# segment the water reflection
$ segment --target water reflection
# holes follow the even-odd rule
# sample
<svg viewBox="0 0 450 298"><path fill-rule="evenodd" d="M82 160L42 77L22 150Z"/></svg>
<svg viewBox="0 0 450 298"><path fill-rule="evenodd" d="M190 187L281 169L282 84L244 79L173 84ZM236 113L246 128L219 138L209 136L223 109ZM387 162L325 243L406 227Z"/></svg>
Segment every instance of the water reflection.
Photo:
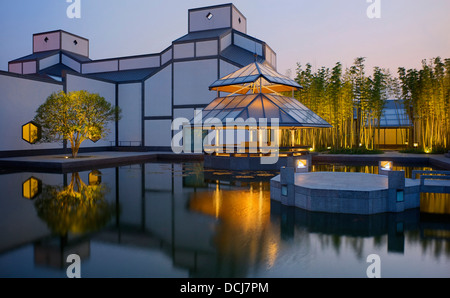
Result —
<svg viewBox="0 0 450 298"><path fill-rule="evenodd" d="M90 255L90 241L86 235L100 230L110 221L114 212L115 206L105 200L109 190L106 185L101 183L101 172L95 170L89 173L89 184L85 184L81 178L78 172L72 173L69 184L65 181L66 186L44 185L37 196L34 204L37 212L37 216L46 223L52 234L34 243L34 261L36 265L63 269L67 266L66 259L69 254L78 254L82 260L88 259Z"/></svg>
<svg viewBox="0 0 450 298"><path fill-rule="evenodd" d="M195 212L199 212L214 217L219 220L214 239L214 243L217 248L217 252L223 264L229 264L227 274L234 276L245 276L249 267L257 270L260 266L268 268L272 267L277 257L279 241L279 233L271 223L270 214L270 188L266 182L249 183L248 188L233 190L223 190L218 183L215 190L192 193L189 203L189 209Z"/></svg>
<svg viewBox="0 0 450 298"><path fill-rule="evenodd" d="M41 192L35 202L37 214L43 221L45 221L52 232L57 235L64 236L70 233L79 234L87 233L99 230L109 222L114 214L115 206L113 206L105 200L108 191L107 187L96 180L87 186L81 179L79 173L71 173L71 178L70 183L66 186L60 186L44 185Z"/></svg>
<svg viewBox="0 0 450 298"><path fill-rule="evenodd" d="M0 199L0 223L8 229L0 229L0 276L8 276L10 268L5 265L9 254L25 243L33 248L33 261L36 266L29 275L45 276L46 272L39 269L41 265L64 269L66 255L76 253L82 257L83 276L113 276L167 277L179 276L200 277L269 277L340 276L338 270L345 269L350 276L365 277L366 258L369 253L376 253L398 265L389 272L397 276L412 272L417 276L431 274L411 266L418 265L430 268L440 276L450 276L448 269L450 257L450 226L448 207L448 195L444 199L424 193L422 209L409 210L398 214L356 215L316 213L282 205L270 200L269 179L279 173L267 172L235 172L203 169L203 163L147 163L66 175L28 173L20 174L0 175L0 188L14 191ZM34 188L41 192L31 201L22 197L23 184L30 176L42 181L42 188L29 187L28 197L34 196ZM317 165L312 170L377 171L377 166L366 166L361 168L343 167L339 165ZM136 260L133 266L129 265L131 259ZM110 256L114 253L114 263Z"/></svg>

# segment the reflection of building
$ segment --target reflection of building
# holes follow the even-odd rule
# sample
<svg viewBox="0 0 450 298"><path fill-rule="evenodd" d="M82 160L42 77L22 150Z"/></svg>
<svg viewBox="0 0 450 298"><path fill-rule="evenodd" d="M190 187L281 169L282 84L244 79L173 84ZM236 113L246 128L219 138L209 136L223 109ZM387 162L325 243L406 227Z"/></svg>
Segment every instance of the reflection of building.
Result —
<svg viewBox="0 0 450 298"><path fill-rule="evenodd" d="M0 225L12 229L0 229L0 254L9 254L30 244L33 249L21 252L30 254L31 258L23 258L46 266L52 264L60 265L69 252L83 256L82 273L88 276L88 265L109 263L106 267L119 276L129 273L119 270L104 251L120 251L117 261L128 262L128 257L135 252L147 254L138 267L143 267L148 264L157 264L166 267L155 267L152 272L182 274L193 277L244 277L291 258L290 253L308 249L318 240L338 251L347 245L355 245L355 255L359 252L360 244L372 238L384 250L397 253L407 249L410 243L429 248L446 244L450 229L447 218L437 218L416 209L397 214L382 214L371 216L332 214L309 212L296 208L287 208L270 200L266 173L260 172L246 173L240 186L228 180L230 171L204 171L200 163L149 163L102 169L102 181L110 190L105 200L117 207L114 216L104 228L87 234L77 235L70 233L68 238L55 237L46 222L36 215L35 200L22 199L22 182L31 177L30 173L0 175L0 188L6 193L0 202ZM67 185L70 180L68 175L32 173L46 185ZM81 180L88 181L89 171L80 172ZM292 246L293 237L301 241ZM444 248L438 254L449 255ZM151 263L146 257L159 261ZM286 252L288 247L292 247L292 252ZM159 263L163 257L167 262ZM432 210L438 211L437 205Z"/></svg>
<svg viewBox="0 0 450 298"><path fill-rule="evenodd" d="M77 254L80 258L82 260L88 259L90 255L90 244L89 240L83 239L69 242L63 237L59 238L50 238L42 240L34 244L34 261L36 265L44 266L63 269L67 267L67 257L71 254Z"/></svg>
<svg viewBox="0 0 450 298"><path fill-rule="evenodd" d="M172 119L180 117L191 119L194 115L194 110L206 107L216 97L216 92L208 91L208 86L216 80L252 62L256 60L276 68L276 54L266 43L247 34L247 19L232 3L216 6L191 9L188 13L188 30L187 34L175 40L165 49L158 53L108 59L92 60L89 56L89 39L61 30L33 34L33 54L9 61L8 72L0 71L0 87L2 91L0 117L0 126L9 128L0 131L0 155L27 153L24 150L37 150L62 149L63 145L58 143L30 145L21 139L17 132L21 126L33 119L36 109L52 92L84 90L99 94L112 104L120 106L122 110L122 117L119 122L110 126L111 133L106 139L83 142L81 149L120 146L144 147L150 150L169 150L171 146L172 132L171 127Z"/></svg>

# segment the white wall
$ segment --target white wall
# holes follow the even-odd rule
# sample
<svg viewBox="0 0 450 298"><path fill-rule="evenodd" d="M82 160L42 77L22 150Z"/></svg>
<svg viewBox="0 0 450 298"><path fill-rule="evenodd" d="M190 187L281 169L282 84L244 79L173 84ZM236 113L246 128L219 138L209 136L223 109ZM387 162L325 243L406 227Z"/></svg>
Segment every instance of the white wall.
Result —
<svg viewBox="0 0 450 298"><path fill-rule="evenodd" d="M216 92L209 91L209 87L214 81L218 79L218 75L217 71L218 65L217 59L208 59L206 60L202 60L182 62L178 62L174 64L174 101L175 105L198 104L208 104L216 97Z"/></svg>
<svg viewBox="0 0 450 298"><path fill-rule="evenodd" d="M36 73L37 68L37 64L36 61L30 61L28 62L24 62L23 65L23 74L32 74Z"/></svg>
<svg viewBox="0 0 450 298"><path fill-rule="evenodd" d="M161 65L163 65L172 59L172 48L169 49L161 55Z"/></svg>
<svg viewBox="0 0 450 298"><path fill-rule="evenodd" d="M263 55L263 53L262 44L239 34L234 33L234 44L252 53L255 53L261 56Z"/></svg>
<svg viewBox="0 0 450 298"><path fill-rule="evenodd" d="M61 45L62 49L71 52L84 56L88 57L89 55L89 41L87 40L65 32L61 32ZM76 39L77 44L73 43Z"/></svg>
<svg viewBox="0 0 450 298"><path fill-rule="evenodd" d="M0 99L0 151L17 150L47 149L54 148L62 148L62 144L36 144L32 145L22 140L22 126L35 118L35 113L38 107L54 92L58 92L63 89L62 85L16 77L0 74L0 88L1 92Z"/></svg>
<svg viewBox="0 0 450 298"><path fill-rule="evenodd" d="M104 98L113 105L115 105L115 84L97 80L93 79L86 78L79 76L69 74L66 76L67 86L67 92L78 91L83 90L87 91L91 93L97 93ZM102 139L95 143L89 140L84 141L81 145L81 147L89 147L106 146L110 146L110 141L115 141L115 122L110 122L107 127L110 132L106 138Z"/></svg>
<svg viewBox="0 0 450 298"><path fill-rule="evenodd" d="M183 43L181 44L176 44L173 46L174 54L174 59L193 58L191 57L194 57L195 48L194 50L195 44L193 43Z"/></svg>
<svg viewBox="0 0 450 298"><path fill-rule="evenodd" d="M81 72L81 64L73 59L63 54L62 55L62 63L65 65L78 72Z"/></svg>
<svg viewBox="0 0 450 298"><path fill-rule="evenodd" d="M231 27L230 21L231 17L231 11L230 6L226 6L222 7L208 9L190 11L189 20L189 30L190 32L206 30L217 29L222 28ZM212 13L213 17L210 19L207 18L208 13Z"/></svg>
<svg viewBox="0 0 450 298"><path fill-rule="evenodd" d="M91 62L82 64L82 72L83 74L96 73L107 72L118 71L118 64L119 66L118 60L106 60L108 61Z"/></svg>
<svg viewBox="0 0 450 298"><path fill-rule="evenodd" d="M234 65L229 63L222 60L220 62L220 78L222 78L238 70L239 69L238 67Z"/></svg>
<svg viewBox="0 0 450 298"><path fill-rule="evenodd" d="M196 57L200 57L217 55L218 53L218 41L216 40L212 40L208 41L196 42Z"/></svg>
<svg viewBox="0 0 450 298"><path fill-rule="evenodd" d="M40 60L39 64L39 68L40 70L45 69L49 67L59 63L60 57L60 55L58 54L45 58Z"/></svg>
<svg viewBox="0 0 450 298"><path fill-rule="evenodd" d="M148 79L145 83L145 116L171 116L172 86L172 66L168 65L162 70L157 73Z"/></svg>
<svg viewBox="0 0 450 298"><path fill-rule="evenodd" d="M160 65L160 57L161 56L157 55L156 56L142 57L137 58L121 59L119 62L119 69L122 70L136 69L149 68L159 67Z"/></svg>
<svg viewBox="0 0 450 298"><path fill-rule="evenodd" d="M48 33L47 33L36 35L33 36L33 53L40 52L54 50L56 50L60 48L60 40L61 36L59 31L56 32ZM46 37L47 38L47 42L45 42Z"/></svg>
<svg viewBox="0 0 450 298"><path fill-rule="evenodd" d="M232 9L232 25L233 29L237 30L246 34L247 32L247 21L245 17L234 7Z"/></svg>
<svg viewBox="0 0 450 298"><path fill-rule="evenodd" d="M221 48L220 50L222 51L226 49L226 48L232 44L232 33L230 33L228 34L223 37L222 36L221 43Z"/></svg>
<svg viewBox="0 0 450 298"><path fill-rule="evenodd" d="M124 142L132 141L134 146L139 145L134 142L141 141L141 120L142 116L141 105L142 98L141 85L140 83L135 83L131 84L120 84L118 88L119 88L119 106L122 111L122 116L119 122L119 141L126 141Z"/></svg>
<svg viewBox="0 0 450 298"><path fill-rule="evenodd" d="M266 45L265 50L265 54L266 60L276 71L277 67L277 58L276 54L270 47Z"/></svg>
<svg viewBox="0 0 450 298"><path fill-rule="evenodd" d="M172 138L171 130L171 126L172 120L146 120L145 123L145 146L161 146L170 147Z"/></svg>
<svg viewBox="0 0 450 298"><path fill-rule="evenodd" d="M22 74L22 63L9 63L8 67L8 71L14 73L18 74Z"/></svg>

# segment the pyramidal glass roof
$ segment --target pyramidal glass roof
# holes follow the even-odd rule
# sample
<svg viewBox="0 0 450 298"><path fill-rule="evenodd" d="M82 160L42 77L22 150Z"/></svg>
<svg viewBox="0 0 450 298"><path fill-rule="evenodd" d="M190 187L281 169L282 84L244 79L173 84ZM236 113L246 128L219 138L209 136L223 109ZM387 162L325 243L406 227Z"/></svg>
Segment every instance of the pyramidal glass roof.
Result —
<svg viewBox="0 0 450 298"><path fill-rule="evenodd" d="M294 98L287 97L279 95L257 93L259 94L238 95L216 98L202 111L201 118L197 116L192 121L194 128L197 122L206 125L213 125L220 122L224 128L227 122L233 124L233 120L237 122L236 119L240 118L245 121L252 117L258 123L262 117L266 119L268 127L274 118L278 119L280 127L331 127L331 125Z"/></svg>
<svg viewBox="0 0 450 298"><path fill-rule="evenodd" d="M278 73L269 66L258 62L254 62L241 69L238 70L214 82L209 88L211 90L221 91L236 94L246 94L250 92L255 93L275 93L296 90L302 88L298 83L293 80Z"/></svg>

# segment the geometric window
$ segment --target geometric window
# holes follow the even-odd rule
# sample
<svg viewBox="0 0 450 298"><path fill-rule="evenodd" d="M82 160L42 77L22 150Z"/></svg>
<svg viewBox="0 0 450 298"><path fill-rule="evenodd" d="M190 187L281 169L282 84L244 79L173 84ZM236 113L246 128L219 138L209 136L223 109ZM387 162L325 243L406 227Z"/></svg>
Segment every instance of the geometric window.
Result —
<svg viewBox="0 0 450 298"><path fill-rule="evenodd" d="M95 134L90 135L92 134L88 134L88 139L95 143L100 140L100 137L98 136L93 135Z"/></svg>
<svg viewBox="0 0 450 298"><path fill-rule="evenodd" d="M41 180L34 177L31 177L23 183L22 188L22 195L24 198L32 200L42 192L42 184Z"/></svg>
<svg viewBox="0 0 450 298"><path fill-rule="evenodd" d="M33 122L28 122L28 123L22 126L22 139L27 142L31 144L34 144L40 140L41 136L41 130L40 126Z"/></svg>
<svg viewBox="0 0 450 298"><path fill-rule="evenodd" d="M208 13L206 17L209 21L210 20L213 18L213 14L212 13Z"/></svg>
<svg viewBox="0 0 450 298"><path fill-rule="evenodd" d="M90 172L88 178L90 187L91 186L93 186L101 184L101 177L102 173L101 172L97 170L92 170L94 171Z"/></svg>

